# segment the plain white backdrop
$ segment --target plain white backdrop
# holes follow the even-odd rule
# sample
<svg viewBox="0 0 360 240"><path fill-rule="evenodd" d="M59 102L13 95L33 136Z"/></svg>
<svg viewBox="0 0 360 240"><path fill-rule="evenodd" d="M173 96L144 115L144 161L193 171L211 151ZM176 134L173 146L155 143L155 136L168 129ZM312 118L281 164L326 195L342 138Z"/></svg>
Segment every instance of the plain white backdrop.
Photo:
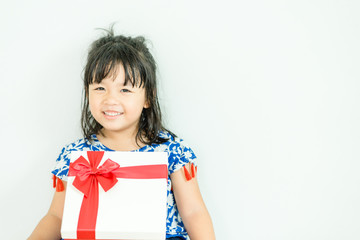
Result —
<svg viewBox="0 0 360 240"><path fill-rule="evenodd" d="M214 224L217 239L275 240L302 239L312 240L360 239L360 153L359 149L360 139L360 70L360 5L358 1L317 0L293 1L278 0L234 1L147 0L123 1L55 1L36 0L32 1L0 1L0 104L1 109L0 228L1 239L14 240L25 239L48 209L53 193L50 172L63 145L81 137L79 120L82 89L82 73L89 44L102 34L94 28L105 28L116 21L116 33L134 36L142 35L151 40L151 48L159 67L160 97L165 117L165 124L190 144L198 157L200 187Z"/></svg>

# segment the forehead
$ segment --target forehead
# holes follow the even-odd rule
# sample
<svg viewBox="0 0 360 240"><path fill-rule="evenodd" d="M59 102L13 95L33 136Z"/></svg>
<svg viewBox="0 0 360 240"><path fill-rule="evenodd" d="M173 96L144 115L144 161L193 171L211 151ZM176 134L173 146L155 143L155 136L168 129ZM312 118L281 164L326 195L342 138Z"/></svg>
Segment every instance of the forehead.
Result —
<svg viewBox="0 0 360 240"><path fill-rule="evenodd" d="M120 64L118 66L111 71L108 75L108 76L103 79L102 79L100 83L115 83L116 85L125 86L132 86L132 85L131 81L125 81L126 77L125 71L124 67Z"/></svg>
<svg viewBox="0 0 360 240"><path fill-rule="evenodd" d="M112 63L107 64L105 68L100 66L97 66L94 71L92 82L89 84L96 83L101 83L102 81L107 80L115 81L123 85L129 85L141 87L143 84L144 86L143 81L140 76L139 71L133 67L129 66L125 67L122 63L116 63L112 62Z"/></svg>

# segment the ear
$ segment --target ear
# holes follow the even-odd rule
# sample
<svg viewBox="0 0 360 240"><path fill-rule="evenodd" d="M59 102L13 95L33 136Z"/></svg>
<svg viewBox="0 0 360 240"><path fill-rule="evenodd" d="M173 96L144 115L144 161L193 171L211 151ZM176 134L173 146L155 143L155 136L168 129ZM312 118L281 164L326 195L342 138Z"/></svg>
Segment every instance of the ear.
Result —
<svg viewBox="0 0 360 240"><path fill-rule="evenodd" d="M147 99L144 104L144 108L146 109L150 107L149 101Z"/></svg>

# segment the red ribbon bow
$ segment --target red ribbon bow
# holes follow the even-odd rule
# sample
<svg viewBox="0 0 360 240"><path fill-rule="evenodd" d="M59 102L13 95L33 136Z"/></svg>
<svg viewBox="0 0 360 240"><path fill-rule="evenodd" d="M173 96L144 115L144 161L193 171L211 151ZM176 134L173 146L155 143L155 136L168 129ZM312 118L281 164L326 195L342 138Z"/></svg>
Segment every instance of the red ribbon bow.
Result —
<svg viewBox="0 0 360 240"><path fill-rule="evenodd" d="M73 180L73 185L79 190L87 197L88 197L90 189L91 189L93 184L96 185L99 183L104 190L106 192L114 186L118 181L116 177L113 172L121 166L112 160L108 159L98 168L98 166L105 152L97 152L87 152L90 163L82 156L78 158L75 162L71 163L71 174L76 176L74 182Z"/></svg>

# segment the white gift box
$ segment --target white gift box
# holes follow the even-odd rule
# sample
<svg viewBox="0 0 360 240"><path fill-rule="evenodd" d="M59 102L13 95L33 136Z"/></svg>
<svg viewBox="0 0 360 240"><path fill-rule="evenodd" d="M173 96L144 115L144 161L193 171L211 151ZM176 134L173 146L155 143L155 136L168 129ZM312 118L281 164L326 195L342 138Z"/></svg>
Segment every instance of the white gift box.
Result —
<svg viewBox="0 0 360 240"><path fill-rule="evenodd" d="M167 153L163 152L105 152L99 165L99 169L104 163L108 159L119 164L121 168L141 166L147 169L149 165L158 166L162 166L161 171L166 177L156 178L127 178L117 177L118 182L109 190L105 192L99 183L98 192L98 206L95 230L95 238L80 238L83 239L120 239L164 240L166 237L166 226L167 210L166 205L167 197ZM65 201L61 230L62 239L78 239L78 226L80 210L83 206L84 193L77 189L73 184L75 177L69 174L68 178ZM71 164L82 156L88 162L88 152L84 151L76 151L71 153Z"/></svg>

